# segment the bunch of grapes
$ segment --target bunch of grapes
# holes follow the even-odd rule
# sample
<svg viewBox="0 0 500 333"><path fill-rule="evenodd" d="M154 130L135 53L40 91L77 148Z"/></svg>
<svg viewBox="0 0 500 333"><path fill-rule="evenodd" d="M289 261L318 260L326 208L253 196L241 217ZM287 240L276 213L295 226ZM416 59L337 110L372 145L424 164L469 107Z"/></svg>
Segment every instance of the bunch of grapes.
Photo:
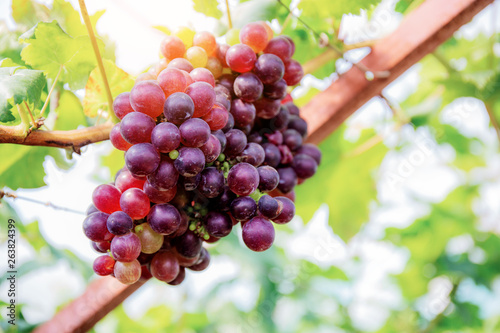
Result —
<svg viewBox="0 0 500 333"><path fill-rule="evenodd" d="M295 212L294 186L315 174L322 155L316 146L302 143L307 133L307 126L287 91L287 87L297 85L303 76L302 66L291 58L295 47L293 41L285 36L273 37L273 32L265 22L247 24L240 32L241 43L232 46L217 43L214 36L207 32L196 33L183 27L162 41L161 50L164 57L151 71L140 75L131 91L118 95L114 102L114 113L122 120L111 130L110 139L114 147L125 152L125 167L116 174L114 183L99 185L93 193L93 202L83 223L83 229L95 250L104 254L94 261L94 271L100 275L113 275L122 283L130 284L152 276L171 285L177 285L185 279L185 268L199 272L209 266L210 256L202 242L213 243L230 234L234 226L241 221L243 242L253 251L264 251L272 245L275 235L273 224L285 224L292 220Z"/></svg>

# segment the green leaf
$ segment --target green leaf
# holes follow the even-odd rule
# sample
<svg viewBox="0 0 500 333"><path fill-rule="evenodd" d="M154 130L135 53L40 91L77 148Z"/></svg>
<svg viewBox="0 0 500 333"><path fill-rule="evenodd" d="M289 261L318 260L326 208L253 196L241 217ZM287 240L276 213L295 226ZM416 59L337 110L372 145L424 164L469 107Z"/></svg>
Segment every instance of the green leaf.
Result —
<svg viewBox="0 0 500 333"><path fill-rule="evenodd" d="M22 24L29 27L35 25L38 21L43 20L47 20L49 16L49 9L45 6L35 1L29 0L12 0L12 6L11 4L12 13L12 17L18 24Z"/></svg>
<svg viewBox="0 0 500 333"><path fill-rule="evenodd" d="M28 44L21 53L23 60L34 68L44 70L50 79L54 79L61 69L61 80L68 83L72 89L76 89L83 88L87 80L91 70L96 67L96 63L90 40L87 36L82 36L74 38L67 34L55 20L49 23L41 22L35 27L21 36L20 40ZM102 50L102 42L98 41Z"/></svg>
<svg viewBox="0 0 500 333"><path fill-rule="evenodd" d="M420 5L425 0L399 0L396 5L395 10L396 12L403 13L410 11L414 9Z"/></svg>
<svg viewBox="0 0 500 333"><path fill-rule="evenodd" d="M95 117L97 114L99 109L108 110L108 101L106 96L106 92L99 69L95 68L91 73L85 88L85 96L83 100L84 114L90 117ZM134 85L134 81L131 76L121 69L114 63L108 60L104 60L104 67L113 98L114 98L119 94L123 92L130 91Z"/></svg>
<svg viewBox="0 0 500 333"><path fill-rule="evenodd" d="M16 67L25 68L25 67L20 65L20 64L14 62L12 59L8 58L5 58L0 61L0 67Z"/></svg>
<svg viewBox="0 0 500 333"><path fill-rule="evenodd" d="M46 82L42 71L26 69L19 69L19 67L4 67L0 69L0 122L7 122L12 121L15 119L10 110L12 106L11 102L15 105L20 104L24 101L32 104L37 103L40 98L41 92Z"/></svg>
<svg viewBox="0 0 500 333"><path fill-rule="evenodd" d="M212 17L216 19L220 19L223 15L221 10L217 8L218 2L217 0L193 0L193 8L194 10L203 14L207 16Z"/></svg>
<svg viewBox="0 0 500 333"><path fill-rule="evenodd" d="M379 4L381 0L367 0L345 1L335 1L313 0L303 1L299 3L298 7L302 12L301 18L305 19L307 23L313 23L314 26L322 26L319 24L324 24L326 19L332 20L332 18L339 21L344 14L360 14L361 9L368 9ZM329 26L327 24L323 26Z"/></svg>
<svg viewBox="0 0 500 333"><path fill-rule="evenodd" d="M44 179L45 173L43 164L47 155L51 155L56 159L61 159L60 151L56 148L40 147L34 147L11 144L0 144L0 159L2 162L0 165L0 184L15 190L19 188L37 188L45 185Z"/></svg>
<svg viewBox="0 0 500 333"><path fill-rule="evenodd" d="M166 35L170 35L171 34L171 30L168 27L159 25L156 25L152 27L154 28L166 34Z"/></svg>
<svg viewBox="0 0 500 333"><path fill-rule="evenodd" d="M79 98L72 92L67 90L65 90L60 94L58 106L55 111L57 117L54 126L53 130L71 130L76 128L81 125L87 126L88 124L85 116L83 112L83 108Z"/></svg>
<svg viewBox="0 0 500 333"><path fill-rule="evenodd" d="M116 149L113 149L110 154L101 158L101 165L108 168L110 172L111 178L112 179L104 179L101 181L106 182L107 182L111 181L114 177L114 176L118 171L119 170L124 167L125 163L124 156L124 152L120 151Z"/></svg>
<svg viewBox="0 0 500 333"><path fill-rule="evenodd" d="M82 23L79 12L75 10L71 3L63 0L54 0L53 5L51 12L51 17L59 22L62 28L71 36L76 37L84 35L88 35L86 26ZM105 10L101 10L90 16L91 23L93 28L94 32L96 32L96 26L97 22L103 14L104 14Z"/></svg>
<svg viewBox="0 0 500 333"><path fill-rule="evenodd" d="M15 63L25 65L21 58L20 54L22 49L22 45L18 41L19 33L15 31L11 31L4 21L0 21L0 58L11 58Z"/></svg>
<svg viewBox="0 0 500 333"><path fill-rule="evenodd" d="M344 239L349 239L358 232L362 224L368 221L370 212L369 207L370 202L376 200L376 187L373 174L389 149L380 142L370 147L362 144L370 145L369 140L373 140L374 131L365 131L360 139L355 144L342 139L343 131L335 131L319 148L328 154L324 154L322 162L315 176L310 179L296 189L298 206L297 207L297 214L308 220L322 203L327 203L330 209L329 222L334 232ZM318 192L319 188L326 189Z"/></svg>

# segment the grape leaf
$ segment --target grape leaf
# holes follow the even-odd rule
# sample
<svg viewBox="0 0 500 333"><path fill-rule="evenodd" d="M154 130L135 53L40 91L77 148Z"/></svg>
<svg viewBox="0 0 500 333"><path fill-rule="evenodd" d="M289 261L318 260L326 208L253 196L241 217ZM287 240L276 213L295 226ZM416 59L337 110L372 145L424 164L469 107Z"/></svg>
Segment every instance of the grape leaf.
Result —
<svg viewBox="0 0 500 333"><path fill-rule="evenodd" d="M0 61L0 67L14 67L25 68L24 66L20 66L20 64L14 62L12 59L8 58L5 58Z"/></svg>
<svg viewBox="0 0 500 333"><path fill-rule="evenodd" d="M17 32L9 30L9 29L5 22L0 21L0 58L10 58L16 63L25 65L21 58L20 54L22 49L22 45L18 41L19 34Z"/></svg>
<svg viewBox="0 0 500 333"><path fill-rule="evenodd" d="M18 24L22 24L28 27L35 25L38 21L43 20L47 20L49 16L49 9L45 6L35 1L29 0L13 0L11 5L12 13L12 17Z"/></svg>
<svg viewBox="0 0 500 333"><path fill-rule="evenodd" d="M61 26L70 36L75 37L84 35L88 34L86 26L82 23L79 12L75 10L71 3L63 0L54 0L52 9L51 14L51 18L57 20ZM97 22L103 14L104 14L105 10L97 11L97 12L90 16L91 23L93 28L94 32L96 32L96 26Z"/></svg>
<svg viewBox="0 0 500 333"><path fill-rule="evenodd" d="M46 155L51 155L58 159L60 154L56 148L38 147L33 147L10 144L0 144L0 160L3 161L0 167L0 184L15 190L19 188L37 188L45 185L44 179L45 173L43 166L43 162L45 161Z"/></svg>
<svg viewBox="0 0 500 333"><path fill-rule="evenodd" d="M20 40L28 44L21 52L22 59L28 64L35 68L44 70L49 78L54 79L61 69L61 74L60 78L63 82L67 82L72 89L76 89L83 88L87 80L91 70L96 67L96 61L89 38L85 36L74 38L67 34L55 20L49 23L43 22L38 23L35 27L21 36ZM102 50L103 43L98 41Z"/></svg>
<svg viewBox="0 0 500 333"><path fill-rule="evenodd" d="M312 18L315 25L320 24L326 19L333 19L340 20L344 14L359 14L362 9L368 9L379 4L381 0L367 0L345 1L335 1L313 0L303 1L299 3L298 7L302 12L302 17Z"/></svg>
<svg viewBox="0 0 500 333"><path fill-rule="evenodd" d="M69 130L76 129L80 125L88 126L88 124L85 116L83 112L82 104L79 98L72 92L67 90L63 90L59 98L58 106L55 111L56 115L54 130Z"/></svg>
<svg viewBox="0 0 500 333"><path fill-rule="evenodd" d="M12 121L15 119L10 110L12 107L12 101L16 105L26 101L32 104L37 103L40 98L41 92L46 82L43 72L38 70L25 69L21 69L18 67L4 67L0 69L0 122L7 122Z"/></svg>
<svg viewBox="0 0 500 333"><path fill-rule="evenodd" d="M84 114L90 117L96 117L98 109L109 110L106 93L99 69L95 68L91 73L85 88L85 96L83 100ZM108 60L104 60L104 67L113 98L119 94L126 91L130 91L134 84L134 81L131 76L121 69L117 67L114 63Z"/></svg>
<svg viewBox="0 0 500 333"><path fill-rule="evenodd" d="M218 2L217 0L193 0L193 8L194 10L203 14L207 16L212 17L216 19L220 19L223 15L221 10L217 8Z"/></svg>
<svg viewBox="0 0 500 333"><path fill-rule="evenodd" d="M170 35L171 34L171 30L168 27L159 25L156 25L152 27L154 28L166 34L166 35Z"/></svg>
<svg viewBox="0 0 500 333"><path fill-rule="evenodd" d="M349 239L358 232L362 224L369 220L369 203L376 199L376 192L375 181L372 176L373 171L381 162L388 150L382 143L377 144L370 148L356 152L356 148L361 146L374 135L372 130L363 132L362 137L356 144L342 139L343 131L337 130L320 146L321 151L326 152L315 176L309 179L296 189L297 201L301 203L297 207L297 213L307 221L318 208L321 203L328 203L330 210L329 222L334 232L344 239ZM328 192L316 190L319 188L327 188Z"/></svg>

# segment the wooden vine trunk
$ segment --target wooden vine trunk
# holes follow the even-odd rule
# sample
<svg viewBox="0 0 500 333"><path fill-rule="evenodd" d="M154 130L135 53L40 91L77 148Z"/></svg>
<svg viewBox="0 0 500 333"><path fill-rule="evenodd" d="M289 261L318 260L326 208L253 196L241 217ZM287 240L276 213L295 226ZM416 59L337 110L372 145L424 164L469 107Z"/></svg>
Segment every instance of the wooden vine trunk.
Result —
<svg viewBox="0 0 500 333"><path fill-rule="evenodd" d="M301 109L301 115L308 123L310 133L307 141L319 144L353 113L372 98L380 94L382 89L442 43L451 37L454 32L474 17L477 13L494 1L492 0L428 0L404 18L397 31L373 45L371 53L361 62L372 71L389 71L390 75L385 79L366 80L364 73L355 67L344 74L328 88L314 97L308 104ZM110 276L93 281L82 295L59 312L49 321L39 326L34 332L41 333L85 332L145 283L145 280L130 286L125 286Z"/></svg>

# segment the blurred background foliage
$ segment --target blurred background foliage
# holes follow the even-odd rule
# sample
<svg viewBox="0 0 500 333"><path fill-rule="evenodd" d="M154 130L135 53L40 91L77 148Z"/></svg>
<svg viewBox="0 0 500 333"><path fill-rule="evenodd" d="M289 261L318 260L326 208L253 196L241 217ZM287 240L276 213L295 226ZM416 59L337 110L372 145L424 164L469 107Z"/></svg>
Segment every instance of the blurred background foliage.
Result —
<svg viewBox="0 0 500 333"><path fill-rule="evenodd" d="M492 18L489 31L476 22L466 27L411 69L409 74L395 82L322 143L323 160L316 176L299 186L297 192L297 218L289 225L278 228L276 244L265 253L254 253L241 246L240 240L233 234L210 249L215 263L211 269L229 270L206 284L203 292L195 291L203 276L177 288L150 281L153 286L141 295L134 295L100 322L93 331L100 332L399 332L500 332L500 236L498 200L499 191L500 49L497 20L500 8L496 3L486 9ZM68 1L56 0L49 7L34 0L12 0L12 15L17 27L10 30L5 23L0 23L0 58L2 67L20 66L44 71L46 83L37 87L40 99L28 100L35 114L40 110L60 67L64 69L55 87L56 94L44 114L48 128L62 130L94 125L98 120L97 111L107 107L84 25L80 21L78 12ZM275 31L289 35L296 44L295 58L303 64L314 64L302 87L293 91L297 104L303 105L327 84L349 68L349 61L366 55L372 42L389 31L383 30L376 35L362 34L349 43L349 26L344 22L359 14L367 24L377 24L383 10L400 19L424 0L381 1L377 0L332 1L322 0L294 1L242 0L230 2L235 29L257 19L271 22ZM20 236L29 246L33 259L23 262L18 269L20 278L43 268L64 262L86 282L94 278L90 263L66 249L62 249L45 240L36 221L22 221L5 199L0 204L1 241L5 242L7 219L15 218ZM69 169L75 163L66 152L52 148L18 146L2 144L0 148L0 186L12 190L45 186L44 160L50 155L61 169ZM100 36L100 44L115 96L133 86L133 77L115 65L115 44L106 36ZM220 36L228 32L225 4L216 0L193 0L193 9L217 20L216 31ZM330 42L344 52L344 58L323 57L327 49L320 47L316 34L290 14L287 6L316 32L326 34ZM102 156L102 168L109 168L112 174L123 165L123 154L117 151ZM24 304L20 304L18 332L31 331L38 323L29 322L23 314ZM453 181L437 194L433 184L443 175L432 173L438 169ZM8 125L18 124L17 112L2 110L0 121ZM94 27L104 12L100 11L92 16ZM2 331L13 332L2 317ZM154 299L150 304L141 302L141 297ZM55 64L51 52L57 53Z"/></svg>

